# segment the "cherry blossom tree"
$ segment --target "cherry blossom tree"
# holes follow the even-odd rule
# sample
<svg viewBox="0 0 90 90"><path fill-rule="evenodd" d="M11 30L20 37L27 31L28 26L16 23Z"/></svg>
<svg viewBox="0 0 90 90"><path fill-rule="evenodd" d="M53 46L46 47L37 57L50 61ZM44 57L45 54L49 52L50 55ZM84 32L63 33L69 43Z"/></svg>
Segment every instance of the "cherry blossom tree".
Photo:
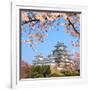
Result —
<svg viewBox="0 0 90 90"><path fill-rule="evenodd" d="M20 78L27 78L30 72L31 66L32 65L30 65L26 62L23 60L21 60L20 65Z"/></svg>
<svg viewBox="0 0 90 90"><path fill-rule="evenodd" d="M74 37L78 39L75 41L71 41L72 46L76 47L80 46L80 39L79 41L80 37L80 13L78 12L68 12L52 11L35 11L25 10L21 10L20 13L21 21L20 25L22 33L23 32L27 32L27 30L24 29L24 25L27 24L29 25L30 31L29 29L28 34L29 39L27 40L21 41L24 43L29 43L31 48L34 48L35 45L39 43L43 43L44 42L44 38L47 38L48 36L48 30L53 30L53 27L54 25L58 27L59 26L61 25L65 26L66 29L65 30L66 33L69 34ZM63 18L64 20L64 22L62 23L60 22L60 18ZM56 31L60 31L59 30L57 27Z"/></svg>

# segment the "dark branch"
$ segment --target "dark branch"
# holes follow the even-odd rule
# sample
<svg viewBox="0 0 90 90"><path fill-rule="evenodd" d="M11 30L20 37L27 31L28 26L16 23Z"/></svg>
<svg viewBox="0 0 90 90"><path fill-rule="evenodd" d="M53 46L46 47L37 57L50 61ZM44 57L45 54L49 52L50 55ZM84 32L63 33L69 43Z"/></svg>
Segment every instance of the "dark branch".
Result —
<svg viewBox="0 0 90 90"><path fill-rule="evenodd" d="M22 25L32 22L37 22L35 23L40 22L40 20L35 18L34 19L30 18L29 17L29 21L24 21L24 23Z"/></svg>
<svg viewBox="0 0 90 90"><path fill-rule="evenodd" d="M67 19L69 23L69 25L71 25L76 33L80 35L80 34L76 29L74 26L74 25L69 19L68 17Z"/></svg>

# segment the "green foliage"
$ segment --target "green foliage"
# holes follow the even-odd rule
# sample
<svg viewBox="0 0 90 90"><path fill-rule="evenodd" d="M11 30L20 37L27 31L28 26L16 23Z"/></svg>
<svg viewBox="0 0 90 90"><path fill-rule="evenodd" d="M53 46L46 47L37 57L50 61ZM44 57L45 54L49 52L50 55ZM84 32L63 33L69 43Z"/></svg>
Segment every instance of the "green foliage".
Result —
<svg viewBox="0 0 90 90"><path fill-rule="evenodd" d="M66 70L60 71L55 68L51 68L51 76L54 77L59 77L72 76L80 76L80 70L73 70L75 71L71 70Z"/></svg>
<svg viewBox="0 0 90 90"><path fill-rule="evenodd" d="M38 73L39 72L32 72L29 74L29 78L34 78L45 77L43 75Z"/></svg>
<svg viewBox="0 0 90 90"><path fill-rule="evenodd" d="M41 77L39 78L44 77L50 77L51 75L50 66L48 65L42 66L44 65L40 66L32 66L31 71L28 76L30 77L28 78L38 78Z"/></svg>
<svg viewBox="0 0 90 90"><path fill-rule="evenodd" d="M52 68L51 66L51 76L54 77L60 77L65 75L59 71L55 68Z"/></svg>
<svg viewBox="0 0 90 90"><path fill-rule="evenodd" d="M66 76L62 73L54 73L53 72L52 77L61 77Z"/></svg>
<svg viewBox="0 0 90 90"><path fill-rule="evenodd" d="M57 73L57 71L55 72L50 76L55 77L59 77L72 76L80 76L80 72L78 71L64 71L62 74L61 72Z"/></svg>
<svg viewBox="0 0 90 90"><path fill-rule="evenodd" d="M72 76L80 76L80 70L70 71L72 70L66 70L62 72L61 72L56 69L54 70L55 69L50 69L50 66L49 65L35 66L33 65L31 68L29 73L28 74L28 78L39 78L52 77L59 77Z"/></svg>
<svg viewBox="0 0 90 90"><path fill-rule="evenodd" d="M66 76L80 76L80 70L75 70L77 71L65 71L64 74Z"/></svg>

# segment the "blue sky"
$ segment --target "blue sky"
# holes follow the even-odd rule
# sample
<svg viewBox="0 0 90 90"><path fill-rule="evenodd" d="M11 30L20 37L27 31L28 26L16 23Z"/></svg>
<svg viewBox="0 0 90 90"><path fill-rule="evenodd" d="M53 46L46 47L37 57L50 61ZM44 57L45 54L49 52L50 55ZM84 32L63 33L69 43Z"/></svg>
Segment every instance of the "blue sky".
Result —
<svg viewBox="0 0 90 90"><path fill-rule="evenodd" d="M79 49L81 48L77 47L76 48L72 46L71 41L76 41L77 39L71 35L66 33L65 30L66 32L65 28L66 30L65 26L59 25L60 26L55 26L53 23L53 28L51 31L49 27L47 28L48 30L47 35L48 33L48 37L44 38L44 42L42 43L37 44L37 46L36 46L39 52L45 57L49 55L54 48L55 44L56 46L57 41L64 43L68 48L69 51L70 49L71 53L79 51ZM30 64L32 64L32 60L34 60L34 56L37 54L30 48L28 43L21 43L21 52L22 50L21 55L21 60L23 60L29 63ZM27 31L28 32L22 32L21 39L24 40L28 40L29 39L27 35L28 33L29 30L30 32L30 28L28 24L25 24L23 27L23 29ZM65 21L63 20L65 19L61 18L59 20L61 23ZM59 30L60 31L56 31L57 27Z"/></svg>

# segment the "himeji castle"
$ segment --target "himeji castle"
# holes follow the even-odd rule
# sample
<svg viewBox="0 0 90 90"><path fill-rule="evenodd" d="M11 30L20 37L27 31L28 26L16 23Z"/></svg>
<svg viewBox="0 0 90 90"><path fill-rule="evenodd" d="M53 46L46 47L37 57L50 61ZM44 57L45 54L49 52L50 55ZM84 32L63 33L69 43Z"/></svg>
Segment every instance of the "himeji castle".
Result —
<svg viewBox="0 0 90 90"><path fill-rule="evenodd" d="M73 70L80 69L79 61L80 63L80 61L76 59L75 61L73 57L72 59L72 56L69 51L66 50L66 45L65 47L64 43L62 43L58 42L56 45L55 47L54 45L55 48L50 55L49 54L47 58L45 58L40 54L35 56L35 59L33 61L33 65L41 65L39 66L44 65L48 65L52 66L52 64L55 68L56 66L58 70L64 70L68 68ZM64 66L66 67L61 67Z"/></svg>
<svg viewBox="0 0 90 90"><path fill-rule="evenodd" d="M33 60L33 65L55 65L56 64L55 59L55 57L53 56L51 56L47 58L45 58L41 55L37 55L36 57L35 55L35 60Z"/></svg>
<svg viewBox="0 0 90 90"><path fill-rule="evenodd" d="M45 58L41 55L40 54L34 57L36 58L33 60L33 65L51 65L60 64L61 62L65 62L65 63L69 61L70 59L68 61L69 55L66 55L66 52L68 52L64 49L67 47L63 44L65 43L61 43L59 41L55 47L55 49L52 54L51 54L46 58Z"/></svg>

